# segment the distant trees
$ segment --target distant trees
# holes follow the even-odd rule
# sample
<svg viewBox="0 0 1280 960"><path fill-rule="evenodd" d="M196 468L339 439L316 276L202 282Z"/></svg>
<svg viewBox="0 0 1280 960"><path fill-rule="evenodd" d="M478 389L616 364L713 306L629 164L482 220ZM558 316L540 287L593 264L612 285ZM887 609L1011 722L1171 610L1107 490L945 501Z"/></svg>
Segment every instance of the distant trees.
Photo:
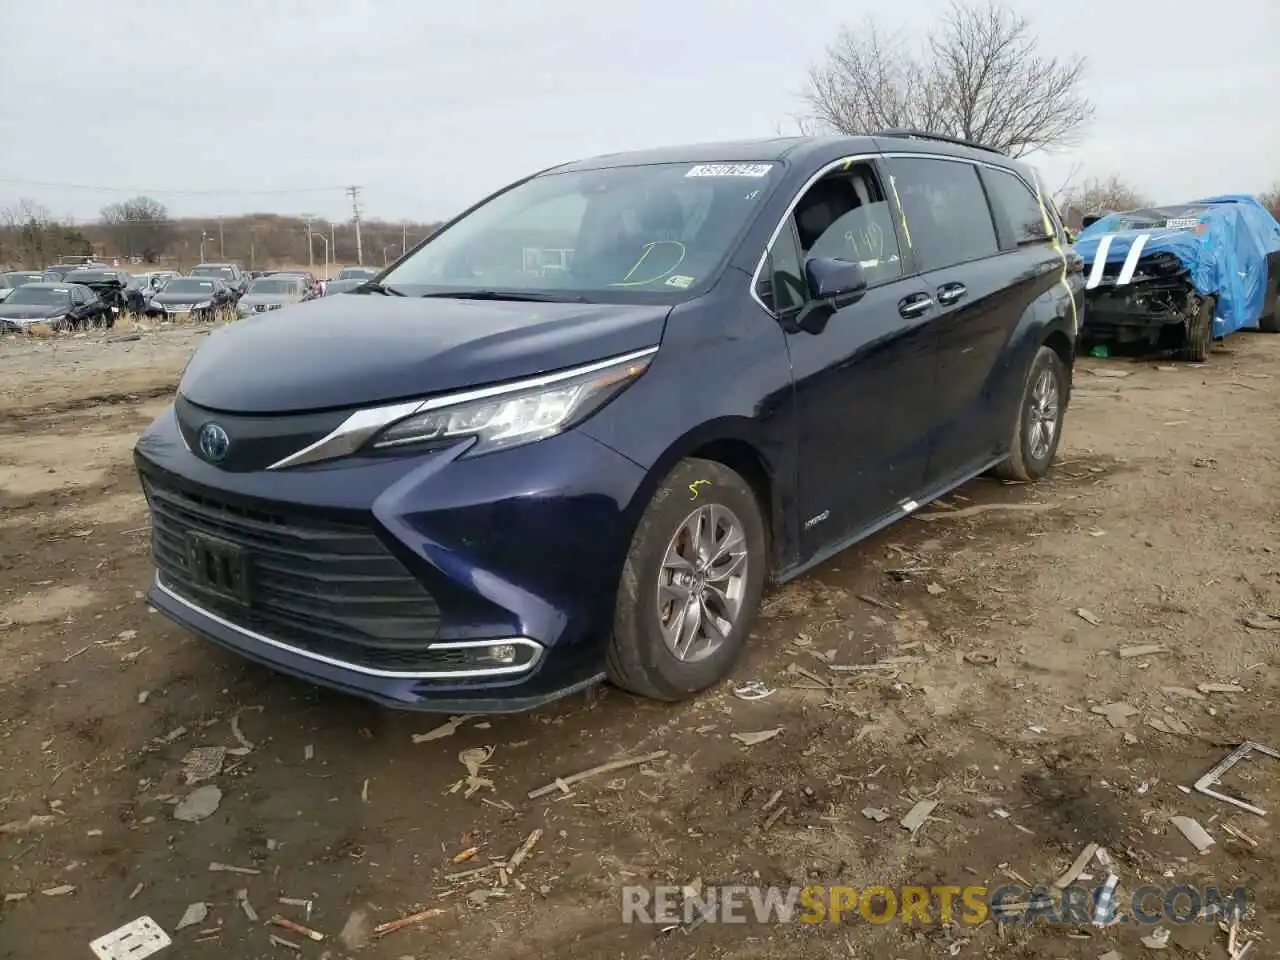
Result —
<svg viewBox="0 0 1280 960"><path fill-rule="evenodd" d="M121 255L130 258L139 258L148 263L155 263L167 250L173 238L174 226L164 205L153 199L145 196L139 196L102 208L101 219L107 235Z"/></svg>
<svg viewBox="0 0 1280 960"><path fill-rule="evenodd" d="M104 208L100 221L77 224L56 219L41 203L24 198L0 209L0 267L42 267L69 255L95 255L104 260L160 262L183 270L199 261L202 234L206 237L205 252L208 257L237 261L247 268L309 265L305 221L295 216L261 213L230 217L173 218L162 204L144 196ZM433 232L437 223L365 221L361 225L366 264L379 267ZM322 234L331 242L330 260L336 264L356 262L355 234L349 223L315 221L312 234ZM317 238L314 247L316 269L323 270L324 246Z"/></svg>
<svg viewBox="0 0 1280 960"><path fill-rule="evenodd" d="M1267 191L1258 196L1259 201L1270 210L1273 216L1280 220L1280 182L1277 182Z"/></svg>
<svg viewBox="0 0 1280 960"><path fill-rule="evenodd" d="M1116 174L1106 178L1092 177L1076 185L1067 188L1064 192L1061 204L1063 209L1072 208L1082 215L1129 210L1150 206L1152 202L1139 191Z"/></svg>
<svg viewBox="0 0 1280 960"><path fill-rule="evenodd" d="M809 109L809 124L850 135L903 126L980 142L1018 157L1038 149L1065 146L1077 141L1093 114L1093 107L1079 90L1087 62L1080 56L1064 60L1043 55L1029 20L992 0L984 5L954 4L938 24L914 45L898 35L887 35L869 18L860 27L843 29L820 63L811 69L805 100Z"/></svg>
<svg viewBox="0 0 1280 960"><path fill-rule="evenodd" d="M91 243L74 225L56 220L47 207L31 199L21 199L10 206L0 209L0 263L39 267L68 255L88 255L92 253Z"/></svg>

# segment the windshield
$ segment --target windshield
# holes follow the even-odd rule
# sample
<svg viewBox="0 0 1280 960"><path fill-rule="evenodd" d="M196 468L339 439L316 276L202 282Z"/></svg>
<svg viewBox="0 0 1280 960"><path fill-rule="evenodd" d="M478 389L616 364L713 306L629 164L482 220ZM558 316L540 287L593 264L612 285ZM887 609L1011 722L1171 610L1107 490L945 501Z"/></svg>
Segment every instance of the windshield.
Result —
<svg viewBox="0 0 1280 960"><path fill-rule="evenodd" d="M231 280L234 279L234 270L229 267L200 266L192 269L189 276L196 277L213 277Z"/></svg>
<svg viewBox="0 0 1280 960"><path fill-rule="evenodd" d="M295 295L300 293L300 281L285 279L260 279L253 282L248 289L248 295L260 294L265 295Z"/></svg>
<svg viewBox="0 0 1280 960"><path fill-rule="evenodd" d="M175 278L167 283L164 288L165 293L187 294L212 293L215 287L211 280L203 280L192 278Z"/></svg>
<svg viewBox="0 0 1280 960"><path fill-rule="evenodd" d="M68 282L91 284L114 283L119 282L118 275L109 272L74 270L65 275L64 279Z"/></svg>
<svg viewBox="0 0 1280 960"><path fill-rule="evenodd" d="M327 296L350 291L363 284L364 280L335 280L328 283L325 290L325 295Z"/></svg>
<svg viewBox="0 0 1280 960"><path fill-rule="evenodd" d="M70 302L70 292L69 288L38 287L27 285L18 288L4 300L6 306L16 304L43 305L48 306L66 304Z"/></svg>
<svg viewBox="0 0 1280 960"><path fill-rule="evenodd" d="M1106 225L1106 232L1118 232L1147 229L1188 230L1196 230L1202 223L1201 217L1211 209L1203 205L1181 205L1161 208L1150 208L1126 212L1117 215L1114 221Z"/></svg>
<svg viewBox="0 0 1280 960"><path fill-rule="evenodd" d="M44 276L60 279L68 273L79 268L73 266L62 266L58 267L50 267L44 272Z"/></svg>
<svg viewBox="0 0 1280 960"><path fill-rule="evenodd" d="M367 279L376 276L376 271L370 269L360 268L344 268L339 275L339 280L348 280L352 279L359 280Z"/></svg>
<svg viewBox="0 0 1280 960"><path fill-rule="evenodd" d="M382 279L389 288L417 287L420 294L483 290L620 301L671 296L704 286L714 278L740 232L767 197L778 166L767 163L670 163L555 173L533 178L497 196L440 233Z"/></svg>
<svg viewBox="0 0 1280 960"><path fill-rule="evenodd" d="M15 272L4 275L9 285L14 287L21 286L28 283L39 282L42 274L32 273Z"/></svg>

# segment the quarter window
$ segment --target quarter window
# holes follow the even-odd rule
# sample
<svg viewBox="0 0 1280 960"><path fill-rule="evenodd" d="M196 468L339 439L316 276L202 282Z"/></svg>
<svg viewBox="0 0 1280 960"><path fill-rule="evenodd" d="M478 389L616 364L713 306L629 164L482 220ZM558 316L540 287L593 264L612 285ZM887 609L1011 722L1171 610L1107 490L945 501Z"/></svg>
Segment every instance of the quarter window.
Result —
<svg viewBox="0 0 1280 960"><path fill-rule="evenodd" d="M1003 210L1013 231L1013 239L1018 246L1052 241L1054 235L1051 228L1046 226L1045 213L1035 195L1020 178L1004 171L990 170L986 182L991 191L994 203Z"/></svg>
<svg viewBox="0 0 1280 960"><path fill-rule="evenodd" d="M894 160L894 185L901 203L920 271L931 271L993 255L998 252L998 243L992 215L976 167L969 162L916 158Z"/></svg>

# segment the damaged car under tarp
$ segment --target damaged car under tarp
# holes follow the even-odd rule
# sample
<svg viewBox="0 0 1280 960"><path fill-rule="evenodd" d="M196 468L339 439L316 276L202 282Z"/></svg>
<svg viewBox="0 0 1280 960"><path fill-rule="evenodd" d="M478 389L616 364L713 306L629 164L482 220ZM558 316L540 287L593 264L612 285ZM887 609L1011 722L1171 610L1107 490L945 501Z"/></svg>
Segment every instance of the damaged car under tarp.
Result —
<svg viewBox="0 0 1280 960"><path fill-rule="evenodd" d="M1141 344L1154 348L1176 350L1183 359L1200 362L1207 358L1213 342L1246 327L1280 333L1280 224L1256 198L1244 195L1222 195L1188 203L1107 214L1080 231L1074 247L1085 262L1087 307L1081 335L1086 347L1100 343Z"/></svg>

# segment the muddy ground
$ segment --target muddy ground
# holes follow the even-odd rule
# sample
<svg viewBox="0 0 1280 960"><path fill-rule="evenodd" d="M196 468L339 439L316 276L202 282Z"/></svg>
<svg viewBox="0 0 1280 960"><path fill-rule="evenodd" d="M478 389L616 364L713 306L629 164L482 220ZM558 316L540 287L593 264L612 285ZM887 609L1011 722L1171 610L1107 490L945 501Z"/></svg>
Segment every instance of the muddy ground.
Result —
<svg viewBox="0 0 1280 960"><path fill-rule="evenodd" d="M885 923L704 925L688 933L620 923L623 884L1045 884L1093 841L1109 850L1123 891L1145 884L1249 885L1257 902L1241 931L1257 958L1275 955L1279 837L1269 821L1183 789L1245 737L1280 745L1275 649L1280 633L1245 626L1252 611L1279 613L1280 337L1240 334L1201 368L1164 361L1082 360L1058 467L1033 487L982 479L766 598L763 618L734 682L763 681L776 691L764 700L739 700L729 683L684 706L656 706L608 689L527 716L470 720L449 736L414 744L444 718L397 714L278 676L197 640L146 607L148 525L128 456L134 437L164 405L199 333L176 331L106 339L0 340L0 825L0 958L89 957L89 941L145 914L175 938L163 956L424 958L1083 957L1148 955L1135 924L1012 927ZM236 748L212 782L223 793L215 814L197 823L175 820L185 754L198 745ZM1226 957L1226 934L1212 921L1175 927L1164 956ZM668 755L529 800L528 791L608 759L660 751ZM1263 808L1280 806L1280 763L1261 761L1234 779ZM544 831L529 857L508 879L496 870L450 878L509 856L536 827ZM441 914L360 946L359 929L430 907ZM465 797L460 750L494 748L481 776L493 783ZM1217 842L1202 856L1170 822L1179 813L1199 820ZM898 821L922 797L939 803L914 836ZM265 923L277 911L325 935L320 943ZM207 903L205 920L174 931L189 903ZM782 727L774 738L746 747L730 735ZM1238 683L1243 693L1197 693L1200 683ZM830 670L903 656L894 669ZM1159 643L1165 652L1121 658L1118 649ZM260 919L254 923L236 899L240 890ZM255 872L211 872L211 861ZM1112 719L1092 708L1122 702Z"/></svg>

